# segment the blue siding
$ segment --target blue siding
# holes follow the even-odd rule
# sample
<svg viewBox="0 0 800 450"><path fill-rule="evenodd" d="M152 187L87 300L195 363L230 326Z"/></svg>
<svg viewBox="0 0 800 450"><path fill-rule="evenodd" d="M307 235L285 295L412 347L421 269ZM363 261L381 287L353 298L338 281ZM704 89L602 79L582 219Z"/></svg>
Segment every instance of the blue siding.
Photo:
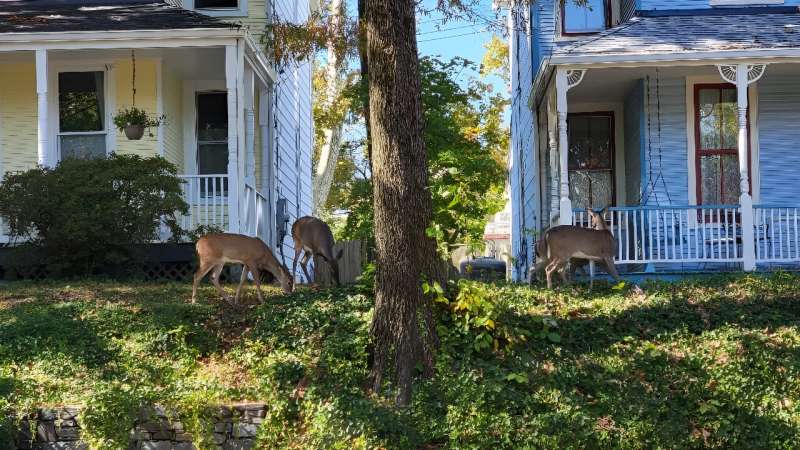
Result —
<svg viewBox="0 0 800 450"><path fill-rule="evenodd" d="M532 64L532 59L534 52L534 38L519 30L511 33L510 50L512 83L511 88L511 163L510 170L512 213L512 251L517 263L512 273L515 280L524 279L533 260L533 239L526 230L537 228L538 196L537 174L538 168L536 153L535 118L527 103L531 91L534 74ZM515 28L522 28L521 24L515 23Z"/></svg>
<svg viewBox="0 0 800 450"><path fill-rule="evenodd" d="M637 205L640 199L642 182L641 177L642 156L644 135L644 84L642 80L638 80L625 99L624 110L624 121L625 165L626 173L625 186L627 205Z"/></svg>
<svg viewBox="0 0 800 450"><path fill-rule="evenodd" d="M797 125L797 118L800 111L800 81L795 77L770 77L768 71L764 78L758 82L759 102L759 147L760 183L761 203L776 203L797 204L797 179L800 166L800 129Z"/></svg>
<svg viewBox="0 0 800 450"><path fill-rule="evenodd" d="M539 0L531 5L533 18L532 23L533 28L532 33L533 45L533 66L535 75L541 66L542 61L550 56L555 46L556 30L556 0Z"/></svg>
<svg viewBox="0 0 800 450"><path fill-rule="evenodd" d="M687 9L700 9L711 8L709 0L638 0L639 10L664 10ZM785 0L782 5L773 5L776 6L785 6L800 5L800 0ZM766 5L752 5L755 6L768 6Z"/></svg>
<svg viewBox="0 0 800 450"><path fill-rule="evenodd" d="M686 121L685 78L661 78L659 83L654 73L650 78L650 82L644 80L645 110L645 128L646 136L644 144L643 177L649 181L643 188L644 196L642 203L649 205L684 205L688 203L687 146ZM659 105L657 92L661 92ZM659 134L659 121L661 129Z"/></svg>

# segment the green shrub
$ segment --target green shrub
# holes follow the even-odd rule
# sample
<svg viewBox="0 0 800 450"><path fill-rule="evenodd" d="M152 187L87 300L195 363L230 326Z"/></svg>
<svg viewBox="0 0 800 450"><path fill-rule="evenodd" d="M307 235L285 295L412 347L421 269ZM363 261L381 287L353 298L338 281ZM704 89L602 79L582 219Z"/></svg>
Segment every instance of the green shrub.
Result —
<svg viewBox="0 0 800 450"><path fill-rule="evenodd" d="M156 240L158 228L162 220L175 233L180 233L175 212L185 213L189 207L182 199L180 178L176 177L177 167L160 157L144 158L136 156L112 155L104 159L67 159L53 169L40 167L23 172L6 174L0 187L0 214L9 226L11 235L27 242L20 255L30 255L17 261L22 266L46 266L49 272L58 275L87 275L122 267L135 258L135 246Z"/></svg>

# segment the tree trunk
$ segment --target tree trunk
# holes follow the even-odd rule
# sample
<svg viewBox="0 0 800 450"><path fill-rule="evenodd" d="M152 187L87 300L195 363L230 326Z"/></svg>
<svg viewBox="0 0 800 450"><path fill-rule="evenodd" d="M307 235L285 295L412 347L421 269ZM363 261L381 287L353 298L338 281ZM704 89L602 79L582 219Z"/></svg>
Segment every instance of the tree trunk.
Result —
<svg viewBox="0 0 800 450"><path fill-rule="evenodd" d="M429 302L423 295L421 287L422 280L434 266L435 246L425 231L432 219L432 202L427 186L427 154L423 137L423 119L415 26L414 0L366 0L367 59L369 66L369 102L372 148L372 170L376 252L376 306L370 332L374 349L374 363L370 375L373 389L380 390L387 363L393 360L398 390L396 402L400 407L410 404L413 372L416 362L423 362L430 372L433 360L432 353L435 340ZM423 329L419 327L418 312L428 326Z"/></svg>
<svg viewBox="0 0 800 450"><path fill-rule="evenodd" d="M342 115L341 120L331 124L329 128L323 130L324 139L314 177L312 189L313 195L313 212L318 217L325 206L333 179L339 155L344 118ZM329 27L330 35L327 45L327 62L325 70L325 82L326 86L323 103L326 110L332 108L341 94L342 80L342 68L344 61L337 53L335 39L339 37L342 21L342 0L332 0L330 6L331 19Z"/></svg>

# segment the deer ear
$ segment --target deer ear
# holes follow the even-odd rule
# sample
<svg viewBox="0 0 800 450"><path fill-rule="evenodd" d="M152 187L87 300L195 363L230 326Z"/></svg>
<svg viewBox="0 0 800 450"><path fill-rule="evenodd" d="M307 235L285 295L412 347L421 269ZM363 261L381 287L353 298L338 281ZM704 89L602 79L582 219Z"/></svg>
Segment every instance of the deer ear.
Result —
<svg viewBox="0 0 800 450"><path fill-rule="evenodd" d="M587 207L586 210L586 212L590 215L592 215L594 212L591 207Z"/></svg>
<svg viewBox="0 0 800 450"><path fill-rule="evenodd" d="M601 215L605 217L609 212L609 206L607 206L601 211Z"/></svg>

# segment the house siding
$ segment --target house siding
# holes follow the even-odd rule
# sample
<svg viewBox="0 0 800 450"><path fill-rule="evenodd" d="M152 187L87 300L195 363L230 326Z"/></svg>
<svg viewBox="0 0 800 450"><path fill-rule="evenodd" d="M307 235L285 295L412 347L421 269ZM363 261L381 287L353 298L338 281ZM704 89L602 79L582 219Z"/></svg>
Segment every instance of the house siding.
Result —
<svg viewBox="0 0 800 450"><path fill-rule="evenodd" d="M164 140L164 157L169 161L176 165L180 174L185 173L184 156L183 127L183 99L182 97L183 89L181 81L169 70L163 69L162 74L163 97L164 113L166 117L166 122L163 126Z"/></svg>
<svg viewBox="0 0 800 450"><path fill-rule="evenodd" d="M543 61L550 57L555 46L557 33L556 27L558 22L557 17L557 0L540 0L531 5L531 12L533 16L532 23L532 39L533 55L532 66L534 75L537 73Z"/></svg>
<svg viewBox="0 0 800 450"><path fill-rule="evenodd" d="M0 152L2 164L0 171L4 172L25 170L35 167L38 161L37 146L38 137L37 130L37 101L35 64L0 64Z"/></svg>
<svg viewBox="0 0 800 450"><path fill-rule="evenodd" d="M289 229L293 221L312 212L311 152L313 140L311 101L311 66L308 62L297 63L287 63L279 72L279 77L275 90L275 121L273 125L275 134L275 168L278 198L287 198L290 219ZM301 23L309 16L308 3L289 0L277 0L275 3L276 13L281 19ZM286 256L285 263L290 264L294 255L292 240L288 233L283 242L283 251Z"/></svg>
<svg viewBox="0 0 800 450"><path fill-rule="evenodd" d="M532 88L533 72L532 59L535 51L536 39L535 31L530 35L526 32L525 21L519 21L513 24L514 31L511 36L511 66L512 76L511 97L512 101L511 112L510 174L512 211L512 251L517 262L511 276L516 280L524 279L532 263L533 253L533 239L527 230L538 228L538 195L536 138L534 125L536 119L528 105L528 98ZM531 11L535 14L536 4Z"/></svg>
<svg viewBox="0 0 800 450"><path fill-rule="evenodd" d="M769 69L764 78L758 82L758 110L760 185L760 203L767 204L783 203L789 205L798 204L796 182L798 169L800 165L800 155L797 144L800 140L800 129L797 125L797 113L800 109L800 81L795 77L769 76Z"/></svg>
<svg viewBox="0 0 800 450"><path fill-rule="evenodd" d="M643 126L644 116L644 80L638 80L625 99L624 108L624 155L626 172L625 183L625 196L627 205L637 205L640 199L642 182L640 174L642 174L642 156L644 132Z"/></svg>
<svg viewBox="0 0 800 450"><path fill-rule="evenodd" d="M136 101L135 106L154 114L157 109L157 77L156 70L157 60L136 58ZM121 154L138 155L144 157L158 156L157 134L155 129L147 130L141 140L128 140L122 132L117 131L112 123L108 125L109 132L116 132L116 153ZM115 100L117 110L133 106L133 64L131 60L117 60L114 65L114 72L116 89Z"/></svg>
<svg viewBox="0 0 800 450"><path fill-rule="evenodd" d="M688 205L687 143L685 78L660 78L653 74L649 81L644 79L645 111L645 121L644 157L642 161L643 178L646 182L642 189L643 195L642 203L648 205ZM659 121L661 130L659 134Z"/></svg>

